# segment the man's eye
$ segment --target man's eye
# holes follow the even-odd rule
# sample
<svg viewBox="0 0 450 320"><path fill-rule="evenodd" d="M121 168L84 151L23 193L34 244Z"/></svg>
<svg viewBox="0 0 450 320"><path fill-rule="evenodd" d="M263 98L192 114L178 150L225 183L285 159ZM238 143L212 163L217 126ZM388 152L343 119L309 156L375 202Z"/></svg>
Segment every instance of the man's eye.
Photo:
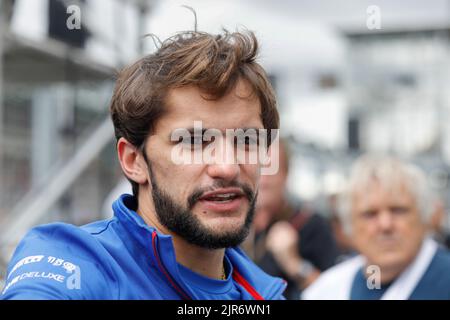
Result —
<svg viewBox="0 0 450 320"><path fill-rule="evenodd" d="M395 214L404 214L408 212L409 212L409 208L400 206L394 206L390 208L390 211Z"/></svg>
<svg viewBox="0 0 450 320"><path fill-rule="evenodd" d="M243 146L243 145L247 146L258 145L258 141L257 137L249 136L242 136L238 137L237 137L236 141L237 145Z"/></svg>
<svg viewBox="0 0 450 320"><path fill-rule="evenodd" d="M194 136L192 137L191 138L191 145L202 145L203 143L203 137L201 136Z"/></svg>
<svg viewBox="0 0 450 320"><path fill-rule="evenodd" d="M376 215L376 211L374 210L366 210L361 213L361 216L366 219L370 219L375 217Z"/></svg>
<svg viewBox="0 0 450 320"><path fill-rule="evenodd" d="M245 142L248 145L258 145L258 138L256 137L246 137Z"/></svg>
<svg viewBox="0 0 450 320"><path fill-rule="evenodd" d="M192 136L188 138L186 137L181 140L182 143L189 146L198 145L202 145L203 143L203 137L201 136Z"/></svg>

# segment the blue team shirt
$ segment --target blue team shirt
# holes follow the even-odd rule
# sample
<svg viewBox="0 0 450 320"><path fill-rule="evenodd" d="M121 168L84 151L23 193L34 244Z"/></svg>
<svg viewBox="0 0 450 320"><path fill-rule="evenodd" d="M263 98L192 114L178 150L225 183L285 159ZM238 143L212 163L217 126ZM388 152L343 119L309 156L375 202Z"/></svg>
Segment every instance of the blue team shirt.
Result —
<svg viewBox="0 0 450 320"><path fill-rule="evenodd" d="M232 266L228 259L225 259L226 271L227 276L226 280L221 280L213 279L206 277L194 272L187 268L179 264L179 268L181 275L191 287L195 288L199 299L205 300L209 300L214 299L218 296L224 297L224 299L231 300L240 300L240 291L237 284L233 281L232 276Z"/></svg>
<svg viewBox="0 0 450 320"><path fill-rule="evenodd" d="M113 204L114 218L79 227L67 224L57 223L40 226L31 230L19 244L8 267L5 286L0 297L4 299L202 299L284 299L282 294L286 286L285 281L268 275L258 267L238 248L227 248L225 252L226 280L219 280L208 278L194 272L179 264L176 259L171 236L158 233L156 229L145 224L143 220L133 209L135 205L134 197L127 195L123 195Z"/></svg>

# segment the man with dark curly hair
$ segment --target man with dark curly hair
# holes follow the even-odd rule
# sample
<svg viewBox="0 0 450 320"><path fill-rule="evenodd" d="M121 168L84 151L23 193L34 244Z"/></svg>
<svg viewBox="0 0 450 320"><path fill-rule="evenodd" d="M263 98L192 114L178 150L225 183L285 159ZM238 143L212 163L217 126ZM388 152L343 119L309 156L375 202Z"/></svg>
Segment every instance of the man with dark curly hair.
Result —
<svg viewBox="0 0 450 320"><path fill-rule="evenodd" d="M259 179L264 166L258 157L257 162L250 159L276 140L275 135L260 135L279 128L279 119L274 92L262 67L255 61L259 45L252 32L239 32L216 35L195 31L180 33L164 41L154 53L144 57L120 72L110 106L110 110L117 140L117 152L122 170L132 186L133 195L123 195L113 204L114 218L80 227L58 223L33 228L20 243L9 266L6 285L2 293L2 299L283 299L285 281L265 274L237 247L246 237L253 217Z"/></svg>

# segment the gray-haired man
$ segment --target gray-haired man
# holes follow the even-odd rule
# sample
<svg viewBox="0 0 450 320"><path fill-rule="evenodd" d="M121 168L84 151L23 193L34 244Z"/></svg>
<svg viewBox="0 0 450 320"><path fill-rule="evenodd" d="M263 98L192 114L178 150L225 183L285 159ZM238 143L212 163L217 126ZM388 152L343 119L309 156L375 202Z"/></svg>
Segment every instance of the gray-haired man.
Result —
<svg viewBox="0 0 450 320"><path fill-rule="evenodd" d="M343 195L342 218L357 250L361 254L330 269L321 275L318 280L303 293L302 299L450 299L450 254L442 249L438 248L438 244L427 236L427 220L433 208L425 174L417 167L394 158L388 157L362 156L355 164L352 171L347 192Z"/></svg>

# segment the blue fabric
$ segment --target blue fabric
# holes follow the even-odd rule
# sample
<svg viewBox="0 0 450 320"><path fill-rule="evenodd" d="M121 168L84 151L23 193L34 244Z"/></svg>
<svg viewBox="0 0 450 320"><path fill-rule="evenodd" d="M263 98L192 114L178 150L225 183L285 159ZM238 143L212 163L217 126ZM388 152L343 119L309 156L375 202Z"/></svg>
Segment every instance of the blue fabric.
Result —
<svg viewBox="0 0 450 320"><path fill-rule="evenodd" d="M430 299L439 300L450 300L450 253L439 247L428 268L409 297L410 300L426 300ZM390 285L385 285L378 289L370 289L367 287L366 280L362 270L359 270L355 276L352 286L350 296L350 300L375 300L380 299Z"/></svg>
<svg viewBox="0 0 450 320"><path fill-rule="evenodd" d="M350 294L350 300L379 300L386 291L389 285L381 285L381 288L377 288L369 289L367 285L367 280L364 274L364 269L359 269L354 278Z"/></svg>
<svg viewBox="0 0 450 320"><path fill-rule="evenodd" d="M236 300L240 299L241 295L240 290L238 286L233 280L231 275L233 270L230 261L225 257L226 272L227 276L226 280L218 280L205 277L199 274L194 272L187 268L179 264L179 268L181 276L187 282L190 287L195 288L195 290L199 299L207 300L214 299L219 295L225 300Z"/></svg>
<svg viewBox="0 0 450 320"><path fill-rule="evenodd" d="M113 204L114 218L79 227L61 223L55 223L36 227L29 232L18 246L9 265L5 286L0 297L4 299L183 299L253 299L251 293L241 284L237 283L231 275L234 269L265 299L284 299L282 294L287 284L282 279L269 276L258 267L238 248L229 248L224 252L228 277L225 281L209 279L193 272L177 263L171 236L160 234L153 228L145 224L142 218L132 209L135 205L133 197L129 195L123 195Z"/></svg>
<svg viewBox="0 0 450 320"><path fill-rule="evenodd" d="M409 299L414 300L427 300L429 299L450 300L450 253L443 248L439 248L432 260L429 267L412 293Z"/></svg>

